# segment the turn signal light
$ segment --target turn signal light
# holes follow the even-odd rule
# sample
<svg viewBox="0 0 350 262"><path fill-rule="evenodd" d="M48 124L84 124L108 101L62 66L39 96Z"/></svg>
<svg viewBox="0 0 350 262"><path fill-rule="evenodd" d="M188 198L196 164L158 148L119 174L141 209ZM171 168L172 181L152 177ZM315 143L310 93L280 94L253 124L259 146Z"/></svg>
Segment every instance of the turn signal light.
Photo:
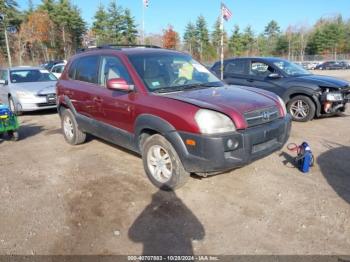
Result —
<svg viewBox="0 0 350 262"><path fill-rule="evenodd" d="M186 142L187 145L192 146L196 146L196 141L191 139L187 139Z"/></svg>

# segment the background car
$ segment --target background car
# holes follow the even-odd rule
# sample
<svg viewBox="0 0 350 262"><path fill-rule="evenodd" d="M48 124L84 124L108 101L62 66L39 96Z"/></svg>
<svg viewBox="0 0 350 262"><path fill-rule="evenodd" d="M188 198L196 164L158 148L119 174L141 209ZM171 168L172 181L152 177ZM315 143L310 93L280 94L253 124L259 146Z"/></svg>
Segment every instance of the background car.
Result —
<svg viewBox="0 0 350 262"><path fill-rule="evenodd" d="M310 72L295 64L283 59L275 58L237 58L235 59L229 59L224 62L224 79L226 83L237 85L254 87L273 92L280 96L286 103L288 111L292 116L293 120L303 122L311 120L316 116L329 115L344 112L346 108L346 105L350 98L350 87L347 81L325 76L314 75ZM220 76L220 61L214 64L211 70Z"/></svg>
<svg viewBox="0 0 350 262"><path fill-rule="evenodd" d="M64 71L65 65L64 63L62 63L54 65L50 71L53 74L59 79L60 78L63 71Z"/></svg>
<svg viewBox="0 0 350 262"><path fill-rule="evenodd" d="M44 68L50 71L54 65L59 64L66 64L66 61L64 60L49 60L51 61L47 61L40 65L40 67Z"/></svg>
<svg viewBox="0 0 350 262"><path fill-rule="evenodd" d="M327 61L320 64L315 67L316 70L332 70L347 69L347 65L343 62L333 61Z"/></svg>
<svg viewBox="0 0 350 262"><path fill-rule="evenodd" d="M57 80L55 76L45 69L34 67L14 67L6 69L0 69L0 99L3 103L8 104L11 110L12 111L18 114L25 111L33 111L54 108L56 107L56 100L55 87Z"/></svg>

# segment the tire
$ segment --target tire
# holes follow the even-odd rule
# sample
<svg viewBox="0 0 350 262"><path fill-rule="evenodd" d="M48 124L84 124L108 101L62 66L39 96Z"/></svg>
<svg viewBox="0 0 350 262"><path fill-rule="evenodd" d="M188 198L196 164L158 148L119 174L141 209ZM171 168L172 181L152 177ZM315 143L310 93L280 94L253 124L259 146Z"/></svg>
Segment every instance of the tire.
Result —
<svg viewBox="0 0 350 262"><path fill-rule="evenodd" d="M21 115L22 113L23 112L19 111L12 97L10 95L8 101L8 102L10 110L15 114L17 115Z"/></svg>
<svg viewBox="0 0 350 262"><path fill-rule="evenodd" d="M18 141L19 139L19 132L17 131L8 131L7 133L11 140L14 141Z"/></svg>
<svg viewBox="0 0 350 262"><path fill-rule="evenodd" d="M288 113L291 114L293 121L302 122L306 122L311 120L315 117L316 107L314 103L309 97L301 95L293 97L288 103L287 106Z"/></svg>
<svg viewBox="0 0 350 262"><path fill-rule="evenodd" d="M177 189L184 185L187 181L190 175L188 172L186 172L179 158L177 153L173 147L163 136L157 134L147 138L142 146L142 156L144 168L146 173L152 184L161 189L168 191ZM161 162L159 165L159 160Z"/></svg>
<svg viewBox="0 0 350 262"><path fill-rule="evenodd" d="M78 125L74 116L70 109L65 109L62 111L61 118L61 125L62 131L66 141L70 144L73 145L78 145L84 143L86 139L86 133L85 133L80 130L79 131Z"/></svg>

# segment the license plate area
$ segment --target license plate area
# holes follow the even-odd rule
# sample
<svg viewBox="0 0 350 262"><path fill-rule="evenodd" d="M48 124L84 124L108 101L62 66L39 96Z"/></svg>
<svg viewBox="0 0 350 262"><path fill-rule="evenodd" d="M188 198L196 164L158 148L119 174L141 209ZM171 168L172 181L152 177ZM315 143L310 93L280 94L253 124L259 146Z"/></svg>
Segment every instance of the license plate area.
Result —
<svg viewBox="0 0 350 262"><path fill-rule="evenodd" d="M56 95L47 95L46 99L47 97L47 103L50 104L56 104Z"/></svg>

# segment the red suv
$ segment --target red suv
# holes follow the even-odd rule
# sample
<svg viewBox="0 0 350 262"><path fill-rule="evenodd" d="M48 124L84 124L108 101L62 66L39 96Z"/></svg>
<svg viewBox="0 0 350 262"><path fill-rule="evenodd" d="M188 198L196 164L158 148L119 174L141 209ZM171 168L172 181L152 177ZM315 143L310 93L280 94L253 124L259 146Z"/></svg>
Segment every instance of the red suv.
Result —
<svg viewBox="0 0 350 262"><path fill-rule="evenodd" d="M74 145L84 143L86 132L141 154L145 170L152 183L162 189L175 189L184 184L191 173L205 176L239 167L259 158L266 156L281 148L290 136L291 118L286 112L284 102L275 94L259 89L226 85L204 67L187 54L175 51L152 47L126 47L107 46L86 50L72 57L57 84L58 108L62 123L63 132L67 142Z"/></svg>

